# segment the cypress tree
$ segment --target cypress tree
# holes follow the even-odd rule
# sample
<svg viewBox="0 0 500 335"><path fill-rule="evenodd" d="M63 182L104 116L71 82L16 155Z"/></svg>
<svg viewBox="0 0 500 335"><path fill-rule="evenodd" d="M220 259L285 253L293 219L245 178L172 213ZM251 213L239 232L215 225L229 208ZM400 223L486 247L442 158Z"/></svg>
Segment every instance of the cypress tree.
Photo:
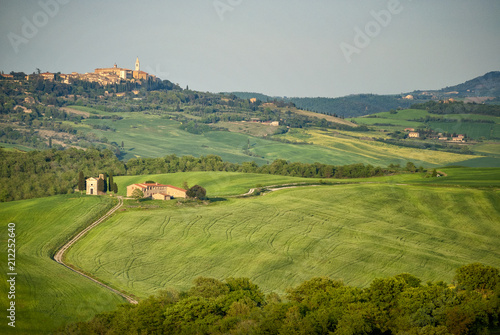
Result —
<svg viewBox="0 0 500 335"><path fill-rule="evenodd" d="M103 175L104 180L103 178L103 191L105 194L108 190L107 176L105 172Z"/></svg>
<svg viewBox="0 0 500 335"><path fill-rule="evenodd" d="M113 172L111 171L108 176L108 187L110 192L113 191L114 182L113 177Z"/></svg>
<svg viewBox="0 0 500 335"><path fill-rule="evenodd" d="M104 192L104 180L99 178L97 184L97 188L99 192Z"/></svg>
<svg viewBox="0 0 500 335"><path fill-rule="evenodd" d="M113 191L116 195L118 192L118 187L116 183L113 183Z"/></svg>
<svg viewBox="0 0 500 335"><path fill-rule="evenodd" d="M81 171L79 172L78 187L79 191L84 191L86 187L83 171Z"/></svg>

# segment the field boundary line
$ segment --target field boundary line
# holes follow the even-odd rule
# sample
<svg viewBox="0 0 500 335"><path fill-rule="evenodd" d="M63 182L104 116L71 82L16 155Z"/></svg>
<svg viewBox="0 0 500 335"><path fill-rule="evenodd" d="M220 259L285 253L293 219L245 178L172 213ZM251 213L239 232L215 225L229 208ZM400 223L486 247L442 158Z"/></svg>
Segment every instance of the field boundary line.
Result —
<svg viewBox="0 0 500 335"><path fill-rule="evenodd" d="M134 304L139 304L136 300L129 296L117 290L112 288L96 279L80 271L65 263L63 260L65 252L75 243L87 233L92 229L107 219L123 205L123 201L122 197L118 197L119 203L97 220L90 225L84 229L74 237L68 242L61 247L55 254L53 258L56 262L84 277L87 278L101 286L126 299L129 303Z"/></svg>

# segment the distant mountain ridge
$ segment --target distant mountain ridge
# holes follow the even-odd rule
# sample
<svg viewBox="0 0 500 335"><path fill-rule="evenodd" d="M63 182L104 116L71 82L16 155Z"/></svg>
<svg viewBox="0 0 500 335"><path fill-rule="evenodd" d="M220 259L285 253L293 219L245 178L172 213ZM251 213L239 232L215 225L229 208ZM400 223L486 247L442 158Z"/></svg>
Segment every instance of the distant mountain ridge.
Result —
<svg viewBox="0 0 500 335"><path fill-rule="evenodd" d="M422 103L430 100L455 99L463 99L468 98L470 102L475 102L498 103L500 99L500 71L492 71L484 75L454 86L448 87L438 90L429 90L425 91L421 90L400 94L391 95L359 94L336 98L314 97L299 98L295 97L290 98L286 97L274 97L259 93L245 92L230 92L240 98L247 99L255 98L262 101L282 100L293 103L299 108L319 113L339 116L344 117L354 117L382 112L400 108L408 108L415 103Z"/></svg>
<svg viewBox="0 0 500 335"><path fill-rule="evenodd" d="M454 86L444 88L438 91L445 93L446 92L458 92L458 97L473 97L482 96L493 97L497 98L500 97L500 71L492 71L484 75Z"/></svg>

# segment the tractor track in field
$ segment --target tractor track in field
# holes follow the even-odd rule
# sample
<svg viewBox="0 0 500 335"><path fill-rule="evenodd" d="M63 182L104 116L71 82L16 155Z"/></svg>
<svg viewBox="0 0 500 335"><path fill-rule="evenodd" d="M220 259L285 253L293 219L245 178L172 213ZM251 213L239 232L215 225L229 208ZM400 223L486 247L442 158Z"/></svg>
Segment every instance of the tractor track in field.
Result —
<svg viewBox="0 0 500 335"><path fill-rule="evenodd" d="M84 229L74 237L68 242L61 247L55 254L53 258L56 262L76 273L111 291L116 294L117 294L126 299L129 303L134 304L139 304L136 300L129 296L115 289L84 273L66 264L63 260L65 252L75 243L92 229L107 219L123 205L123 201L122 197L118 197L119 203L97 220L90 225Z"/></svg>

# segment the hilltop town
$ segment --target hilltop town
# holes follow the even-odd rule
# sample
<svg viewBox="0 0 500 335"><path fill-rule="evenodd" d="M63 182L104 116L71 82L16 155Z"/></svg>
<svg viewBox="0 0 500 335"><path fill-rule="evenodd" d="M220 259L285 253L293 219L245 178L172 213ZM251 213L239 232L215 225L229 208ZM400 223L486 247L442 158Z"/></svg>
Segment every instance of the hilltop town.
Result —
<svg viewBox="0 0 500 335"><path fill-rule="evenodd" d="M25 80L36 80L40 79L52 81L60 81L67 84L71 84L78 80L98 83L104 86L112 84L118 84L128 82L133 82L151 81L156 82L162 80L156 76L140 70L140 62L138 56L135 62L134 70L118 67L116 63L111 68L97 68L92 72L88 72L83 74L75 72L69 74L45 72L35 73L25 76ZM1 74L2 77L8 79L14 79L14 74Z"/></svg>

